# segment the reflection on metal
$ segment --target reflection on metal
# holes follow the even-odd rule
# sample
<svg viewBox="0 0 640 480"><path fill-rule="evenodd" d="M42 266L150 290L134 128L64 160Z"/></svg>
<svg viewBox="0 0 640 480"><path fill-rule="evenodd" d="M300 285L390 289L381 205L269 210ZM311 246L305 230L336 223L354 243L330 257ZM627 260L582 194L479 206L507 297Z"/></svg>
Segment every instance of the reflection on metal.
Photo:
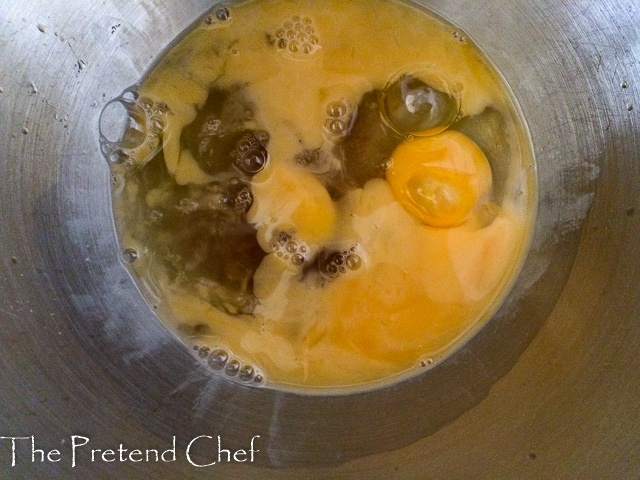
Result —
<svg viewBox="0 0 640 480"><path fill-rule="evenodd" d="M529 125L539 165L540 195L539 218L531 253L510 298L483 331L449 361L393 388L350 396L308 397L250 388L211 377L149 311L118 258L111 217L108 170L99 150L98 117L104 103L135 82L170 41L212 5L200 0L147 2L43 0L35 3L0 0L0 180L0 434L35 435L51 449L77 433L91 438L95 448L110 448L122 443L140 448L168 445L175 435L181 452L198 434L219 435L235 450L261 434L254 469L231 463L214 466L220 477L265 478L327 478L339 471L341 478L421 478L487 478L630 477L640 471L640 403L636 394L640 390L639 257L640 139L636 101L640 74L640 8L635 1L583 2L434 0L425 3L466 30L498 66L516 94ZM100 471L116 477L198 478L203 472L184 461L162 464L80 464L72 471L69 463L21 464L11 471L4 443L0 451L0 476L95 477ZM191 455L211 458L206 444L198 442ZM292 467L317 468L287 472Z"/></svg>

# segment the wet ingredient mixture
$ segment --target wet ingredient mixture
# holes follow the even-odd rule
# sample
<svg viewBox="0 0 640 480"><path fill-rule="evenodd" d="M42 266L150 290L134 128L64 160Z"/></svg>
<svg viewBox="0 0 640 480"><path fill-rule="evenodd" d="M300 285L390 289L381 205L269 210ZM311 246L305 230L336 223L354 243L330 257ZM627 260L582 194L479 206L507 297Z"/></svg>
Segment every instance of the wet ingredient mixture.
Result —
<svg viewBox="0 0 640 480"><path fill-rule="evenodd" d="M504 297L523 260L535 211L534 165L527 134L511 94L498 73L463 32L425 10L397 1L373 0L332 1L290 0L257 0L218 6L168 51L148 74L105 108L101 120L101 147L112 168L114 214L124 258L147 300L157 308L158 315L213 370L237 381L309 392L366 387L410 375L448 356L485 323Z"/></svg>

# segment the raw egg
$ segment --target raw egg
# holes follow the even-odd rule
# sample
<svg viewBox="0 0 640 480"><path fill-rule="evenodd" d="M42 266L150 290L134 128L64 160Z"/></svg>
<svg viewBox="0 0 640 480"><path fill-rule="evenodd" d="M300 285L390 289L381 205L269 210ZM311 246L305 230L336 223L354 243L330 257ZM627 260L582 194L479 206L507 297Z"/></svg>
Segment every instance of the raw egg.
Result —
<svg viewBox="0 0 640 480"><path fill-rule="evenodd" d="M486 157L480 148L464 134L450 130L434 136L410 139L403 142L392 153L390 165L387 171L387 179L398 202L416 219L428 226L446 228L453 227L464 222L481 203L487 199L491 189L491 170Z"/></svg>
<svg viewBox="0 0 640 480"><path fill-rule="evenodd" d="M170 48L142 80L108 105L100 121L101 150L112 171L114 216L123 260L157 315L187 344L210 374L239 384L315 393L362 390L436 367L484 325L507 291L527 244L534 208L535 171L524 127L506 85L475 45L454 26L405 0L245 0L226 3L223 16L212 12ZM110 135L112 124L127 126L125 138Z"/></svg>

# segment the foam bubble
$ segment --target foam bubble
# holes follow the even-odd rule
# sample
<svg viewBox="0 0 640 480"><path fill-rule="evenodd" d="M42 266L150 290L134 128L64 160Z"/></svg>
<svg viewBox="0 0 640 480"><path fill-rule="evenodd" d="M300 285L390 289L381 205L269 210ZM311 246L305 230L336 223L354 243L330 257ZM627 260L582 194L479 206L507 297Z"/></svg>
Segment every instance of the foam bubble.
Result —
<svg viewBox="0 0 640 480"><path fill-rule="evenodd" d="M331 117L336 118L344 117L348 112L347 106L344 101L340 100L341 101L336 101L332 102L328 105L326 110L328 115Z"/></svg>
<svg viewBox="0 0 640 480"><path fill-rule="evenodd" d="M320 42L313 25L313 21L309 16L302 19L300 15L295 15L288 19L275 29L271 35L272 38L276 39L275 44L279 50L286 52L290 55L297 56L306 56L312 54L320 48Z"/></svg>
<svg viewBox="0 0 640 480"><path fill-rule="evenodd" d="M296 267L302 267L308 260L308 254L309 248L305 243L298 239L294 239L292 235L286 232L280 232L278 236L277 242L272 244L272 250L276 255L278 257L289 262Z"/></svg>
<svg viewBox="0 0 640 480"><path fill-rule="evenodd" d="M208 366L214 370L222 370L227 363L229 359L229 355L227 351L218 347L217 349L213 350L209 356L208 361Z"/></svg>
<svg viewBox="0 0 640 480"><path fill-rule="evenodd" d="M128 248L124 250L123 249L122 256L123 260L128 264L132 264L136 262L139 258L139 254L137 250L133 248Z"/></svg>
<svg viewBox="0 0 640 480"><path fill-rule="evenodd" d="M101 151L110 164L120 164L134 160L137 164L142 165L151 159L159 150L161 146L160 138L167 126L167 116L169 110L166 104L161 102L156 104L151 98L142 96L133 88L129 88L116 98L106 104L100 115L99 124Z"/></svg>
<svg viewBox="0 0 640 480"><path fill-rule="evenodd" d="M225 21L229 19L230 17L230 12L228 8L224 7L221 7L216 10L215 15L217 19L221 21Z"/></svg>
<svg viewBox="0 0 640 480"><path fill-rule="evenodd" d="M130 159L129 155L126 151L118 149L110 153L109 154L107 158L110 163L115 164L121 164L125 162Z"/></svg>
<svg viewBox="0 0 640 480"><path fill-rule="evenodd" d="M457 118L461 110L460 93L456 87L445 80L443 75L431 67L421 67L396 74L388 83L381 95L380 103L382 108L383 120L397 133L404 136L425 136L434 135L447 129Z"/></svg>
<svg viewBox="0 0 640 480"><path fill-rule="evenodd" d="M241 381L248 382L252 380L253 380L255 371L254 367L248 364L244 364L240 369L239 374L238 372L238 377Z"/></svg>
<svg viewBox="0 0 640 480"><path fill-rule="evenodd" d="M360 256L356 254L352 254L347 257L346 264L349 269L354 270L358 270L362 265L362 260Z"/></svg>
<svg viewBox="0 0 640 480"><path fill-rule="evenodd" d="M266 147L269 140L269 136L266 132L260 131L244 134L241 139L237 142L234 149L229 153L232 158L234 166L243 173L249 175L254 175L265 168L269 159L269 155Z"/></svg>
<svg viewBox="0 0 640 480"><path fill-rule="evenodd" d="M233 377L237 375L239 371L241 366L239 361L235 359L233 359L228 362L225 367L225 374L231 377Z"/></svg>
<svg viewBox="0 0 640 480"><path fill-rule="evenodd" d="M322 276L330 280L337 278L343 274L360 269L363 264L362 256L356 252L360 251L356 244L351 249L342 251L325 251L320 253L317 258L318 270Z"/></svg>

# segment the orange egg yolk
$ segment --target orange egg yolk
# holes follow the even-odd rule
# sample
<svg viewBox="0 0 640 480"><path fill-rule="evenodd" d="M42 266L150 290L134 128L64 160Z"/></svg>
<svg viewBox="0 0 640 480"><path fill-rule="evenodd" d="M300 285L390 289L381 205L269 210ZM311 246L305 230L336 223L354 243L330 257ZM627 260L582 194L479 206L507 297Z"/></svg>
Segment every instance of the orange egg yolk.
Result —
<svg viewBox="0 0 640 480"><path fill-rule="evenodd" d="M431 227L448 228L459 225L468 219L482 199L486 199L491 189L491 170L486 157L480 148L464 134L450 130L434 136L419 138L403 141L392 153L390 166L387 171L387 180L396 199L414 218Z"/></svg>

